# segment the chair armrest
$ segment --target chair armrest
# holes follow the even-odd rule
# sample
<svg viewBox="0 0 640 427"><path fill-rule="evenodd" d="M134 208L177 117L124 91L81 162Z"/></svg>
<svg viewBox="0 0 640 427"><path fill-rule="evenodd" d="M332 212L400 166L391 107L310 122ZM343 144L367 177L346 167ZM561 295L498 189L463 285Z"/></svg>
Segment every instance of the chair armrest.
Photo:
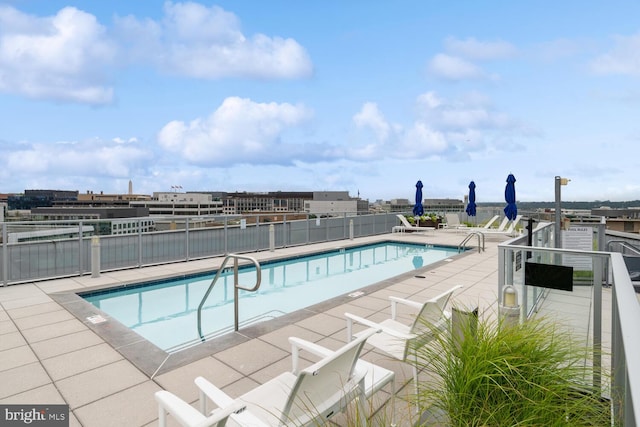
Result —
<svg viewBox="0 0 640 427"><path fill-rule="evenodd" d="M232 412L231 417L235 420L238 425L262 426L269 427L247 409L241 399L235 400L233 399L223 391L202 377L197 377L194 381L200 392L200 407L202 412L206 414L206 398L208 398L220 408L224 408L231 407L237 403L240 403L240 408ZM215 412L217 415L218 411Z"/></svg>
<svg viewBox="0 0 640 427"><path fill-rule="evenodd" d="M347 326L348 334L351 335L351 326L352 322L356 322L375 329L379 331L400 339L409 340L414 338L417 336L414 334L406 334L380 324L358 316L354 315L350 313L344 313L347 318L348 325ZM353 337L348 337L349 341Z"/></svg>
<svg viewBox="0 0 640 427"><path fill-rule="evenodd" d="M305 350L321 358L325 358L333 354L333 351L317 344L295 337L289 337L289 341L292 347L292 373L297 375L299 371L298 365L299 355L299 350Z"/></svg>
<svg viewBox="0 0 640 427"><path fill-rule="evenodd" d="M159 415L160 425L166 425L166 420L165 413L168 412L182 425L189 425L194 426L203 425L212 425L220 421L224 420L232 414L242 412L246 406L240 402L232 401L227 405L215 410L208 416L202 414L189 404L173 394L164 390L162 390L155 393L155 398L159 405L160 414Z"/></svg>
<svg viewBox="0 0 640 427"><path fill-rule="evenodd" d="M402 298L399 297L389 296L389 300L393 303L400 303L417 309L421 309L423 307L424 303L420 303Z"/></svg>
<svg viewBox="0 0 640 427"><path fill-rule="evenodd" d="M193 380L199 390L200 410L203 414L207 414L206 402L206 398L209 398L217 407L224 407L231 404L234 400L224 392L203 377L200 376Z"/></svg>
<svg viewBox="0 0 640 427"><path fill-rule="evenodd" d="M181 425L188 425L200 422L205 418L203 415L190 405L170 392L164 390L160 390L154 395L159 407L159 424L161 427L166 426L166 414L167 412L173 416Z"/></svg>

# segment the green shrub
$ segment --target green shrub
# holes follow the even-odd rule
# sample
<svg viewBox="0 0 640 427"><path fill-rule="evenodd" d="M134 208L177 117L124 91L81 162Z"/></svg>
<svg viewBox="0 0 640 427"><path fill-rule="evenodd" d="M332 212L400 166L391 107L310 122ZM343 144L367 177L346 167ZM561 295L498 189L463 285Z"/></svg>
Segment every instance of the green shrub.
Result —
<svg viewBox="0 0 640 427"><path fill-rule="evenodd" d="M567 333L559 330L552 322L537 318L513 327L479 319L477 326L463 326L460 334L443 334L418 350L420 368L433 372L433 379L421 382L418 401L424 408L427 404L431 412L446 414L446 419L437 425L466 426L611 426L609 404L589 382L593 372L585 361L586 351L584 344L579 344Z"/></svg>

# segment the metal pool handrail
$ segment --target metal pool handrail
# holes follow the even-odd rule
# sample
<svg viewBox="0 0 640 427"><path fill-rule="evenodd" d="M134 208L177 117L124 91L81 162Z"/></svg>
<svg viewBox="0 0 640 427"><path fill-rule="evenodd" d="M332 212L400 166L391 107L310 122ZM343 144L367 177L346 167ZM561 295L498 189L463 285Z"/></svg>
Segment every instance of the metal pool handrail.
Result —
<svg viewBox="0 0 640 427"><path fill-rule="evenodd" d="M239 320L238 319L238 291L239 289L251 292L257 291L259 289L261 282L261 270L260 265L255 258L249 256L234 254L228 254L224 259L215 276L211 282L198 307L197 314L197 321L198 333L201 339L204 339L201 329L201 312L206 300L221 274L224 270L227 263L230 259L234 259L234 330L238 331ZM241 286L238 282L238 262L240 259L250 261L253 263L256 268L256 283L252 288Z"/></svg>
<svg viewBox="0 0 640 427"><path fill-rule="evenodd" d="M473 238L474 235L477 235L478 239L478 251L479 253L485 250L485 238L484 234L478 231L472 231L468 233L468 234L465 238L458 246L458 252L459 252L464 248L466 243Z"/></svg>

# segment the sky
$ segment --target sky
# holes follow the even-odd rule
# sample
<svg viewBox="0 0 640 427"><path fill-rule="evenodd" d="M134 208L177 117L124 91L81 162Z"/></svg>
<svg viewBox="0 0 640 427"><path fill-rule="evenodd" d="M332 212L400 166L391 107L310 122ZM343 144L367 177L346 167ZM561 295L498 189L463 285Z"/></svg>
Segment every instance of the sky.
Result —
<svg viewBox="0 0 640 427"><path fill-rule="evenodd" d="M414 199L416 181L422 180L424 198L464 198L471 180L476 184L476 202L503 202L507 175L514 174L518 201L554 201L555 176L571 179L562 189L563 201L640 200L640 152L640 2L632 0L610 2L533 0L525 1L342 1L238 0L217 2L0 0L0 193L20 193L29 188L126 193L130 179L137 195L165 191L345 191L368 200Z"/></svg>

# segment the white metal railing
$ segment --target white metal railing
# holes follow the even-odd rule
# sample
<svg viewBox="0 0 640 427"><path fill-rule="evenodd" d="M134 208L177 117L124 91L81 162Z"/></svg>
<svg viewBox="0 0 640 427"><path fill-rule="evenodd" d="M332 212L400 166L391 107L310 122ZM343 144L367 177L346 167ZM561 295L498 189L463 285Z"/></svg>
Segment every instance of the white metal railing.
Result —
<svg viewBox="0 0 640 427"><path fill-rule="evenodd" d="M127 234L112 234L111 220L12 222L0 223L2 242L0 246L0 286L63 277L77 276L92 273L92 237L99 237L101 272L221 256L230 253L245 253L271 249L271 237L270 228L273 224L273 246L278 248L295 246L389 233L398 222L395 212L363 215L355 215L347 213L333 213L325 215L295 214L256 214L242 217L232 216L153 218L155 229L148 229L149 218L132 218L127 222L132 226ZM50 228L61 228L74 225L76 230L84 230L88 226L94 227L93 235L78 234L73 238L37 240L25 242L9 243L11 234L39 227Z"/></svg>
<svg viewBox="0 0 640 427"><path fill-rule="evenodd" d="M524 321L545 304L544 297L549 291L544 289L524 285L524 263L529 259L535 262L559 265L566 263L567 258L578 258L589 261L590 267L588 271L582 270L584 277L582 286L592 286L592 318L587 320L593 325L589 339L592 345L593 371L593 384L599 387L603 366L611 368L611 394L613 415L616 425L635 426L639 424L637 418L640 413L640 335L637 325L640 325L640 306L622 254L602 251L584 251L553 248L552 226L545 226L533 232L532 246L527 246L521 237L499 245L499 299L501 304L503 286L510 283L519 289L519 301L521 308L521 320ZM612 287L611 306L611 313L603 312L603 287ZM610 331L611 336L611 354L602 351L603 341L607 343L606 335ZM611 325L603 324L603 319L611 319ZM598 242L604 242L603 236L598 236ZM578 279L574 270L574 281ZM611 359L604 362L603 357Z"/></svg>

